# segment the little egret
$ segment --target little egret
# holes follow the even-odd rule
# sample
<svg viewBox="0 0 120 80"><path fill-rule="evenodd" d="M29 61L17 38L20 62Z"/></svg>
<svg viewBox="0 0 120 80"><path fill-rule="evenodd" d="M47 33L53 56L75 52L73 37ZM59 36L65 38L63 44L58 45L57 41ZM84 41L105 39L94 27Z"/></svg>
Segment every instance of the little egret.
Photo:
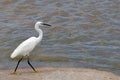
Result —
<svg viewBox="0 0 120 80"><path fill-rule="evenodd" d="M35 29L39 34L39 36L37 37L31 37L21 43L13 52L10 57L13 58L15 58L19 56L21 57L17 64L16 69L15 67L14 73L15 73L17 69L19 64L26 55L28 58L28 60L27 61L31 68L36 72L35 68L32 66L29 60L29 54L35 47L42 39L43 35L43 31L39 28L39 26L46 25L47 26L51 26L51 25L38 21L38 23L37 21L35 25Z"/></svg>

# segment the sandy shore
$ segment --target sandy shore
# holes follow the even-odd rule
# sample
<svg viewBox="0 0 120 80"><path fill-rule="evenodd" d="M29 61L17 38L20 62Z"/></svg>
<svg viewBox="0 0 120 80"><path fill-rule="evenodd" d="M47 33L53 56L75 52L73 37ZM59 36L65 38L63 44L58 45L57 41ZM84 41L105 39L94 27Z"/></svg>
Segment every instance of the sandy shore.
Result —
<svg viewBox="0 0 120 80"><path fill-rule="evenodd" d="M100 71L93 69L77 68L38 68L37 70L39 71L36 73L34 72L30 69L19 69L17 72L17 74L11 74L12 72L12 70L0 70L0 80L120 80L120 76L114 74L110 72Z"/></svg>

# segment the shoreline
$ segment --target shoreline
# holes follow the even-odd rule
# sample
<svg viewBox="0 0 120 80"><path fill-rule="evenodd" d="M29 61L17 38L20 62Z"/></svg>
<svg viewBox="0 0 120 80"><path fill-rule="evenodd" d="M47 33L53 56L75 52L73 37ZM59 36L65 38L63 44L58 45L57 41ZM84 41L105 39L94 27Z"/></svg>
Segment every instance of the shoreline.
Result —
<svg viewBox="0 0 120 80"><path fill-rule="evenodd" d="M31 68L27 69L19 69L17 70L17 74L10 74L14 71L12 69L8 70L0 70L0 80L26 80L24 79L29 80L39 80L37 79L42 80L120 80L120 76L110 72L102 71L94 69L80 68L37 68L37 71L39 72L35 73Z"/></svg>

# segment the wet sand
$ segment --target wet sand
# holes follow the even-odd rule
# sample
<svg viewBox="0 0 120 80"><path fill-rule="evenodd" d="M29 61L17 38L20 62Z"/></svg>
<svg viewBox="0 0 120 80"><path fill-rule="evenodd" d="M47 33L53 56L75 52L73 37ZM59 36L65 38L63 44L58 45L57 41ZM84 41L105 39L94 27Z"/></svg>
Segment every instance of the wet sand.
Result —
<svg viewBox="0 0 120 80"><path fill-rule="evenodd" d="M34 72L30 69L19 69L17 72L17 74L11 74L13 70L0 70L0 80L120 80L120 76L114 74L110 72L101 71L93 69L77 68L38 68L37 70L38 72L36 73Z"/></svg>

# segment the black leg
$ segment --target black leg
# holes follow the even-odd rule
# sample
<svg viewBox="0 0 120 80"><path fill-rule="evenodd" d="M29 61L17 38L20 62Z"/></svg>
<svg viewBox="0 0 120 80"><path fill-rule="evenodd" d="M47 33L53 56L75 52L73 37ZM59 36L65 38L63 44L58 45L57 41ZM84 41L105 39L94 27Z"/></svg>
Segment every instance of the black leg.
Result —
<svg viewBox="0 0 120 80"><path fill-rule="evenodd" d="M23 57L18 61L18 62L16 67L14 71L14 73L15 73L17 69L20 62L22 61Z"/></svg>
<svg viewBox="0 0 120 80"><path fill-rule="evenodd" d="M31 64L29 60L29 57L28 59L28 63L32 69L36 72L37 72L33 66Z"/></svg>

